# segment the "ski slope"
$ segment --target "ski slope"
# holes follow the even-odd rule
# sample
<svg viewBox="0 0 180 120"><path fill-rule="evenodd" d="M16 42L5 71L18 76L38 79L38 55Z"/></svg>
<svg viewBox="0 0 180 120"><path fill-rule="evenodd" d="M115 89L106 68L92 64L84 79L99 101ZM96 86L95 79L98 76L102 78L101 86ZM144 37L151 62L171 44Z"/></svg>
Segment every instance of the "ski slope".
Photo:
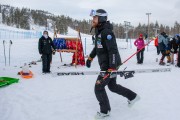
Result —
<svg viewBox="0 0 180 120"><path fill-rule="evenodd" d="M20 39L16 40L13 40L13 44L11 50L11 65L5 67L4 62L4 55L2 39L0 43L0 76L7 76L21 79L19 83L0 88L0 120L93 120L96 113L100 109L94 93L94 87L97 76L74 76L52 77L50 74L46 75L41 75L42 63L38 63L37 65L33 65L30 69L34 74L34 78L27 80L23 79L16 73L22 69L19 67L26 63L40 59L40 56L38 52L38 39ZM107 120L180 120L180 105L178 101L180 98L180 81L179 77L180 69L173 66L169 66L172 70L172 72L162 73L152 73L136 74L132 79L117 78L117 83L129 88L141 96L141 100L135 104L132 108L128 108L127 99L111 92L106 87L107 94L108 94L112 110L111 115ZM144 65L136 65L136 55L125 64L121 66L120 71L127 67L127 70L136 69L159 68L164 68L168 66L159 66L156 58L160 59L161 56L156 55L156 49L151 42L147 53L147 47L145 52ZM61 64L59 54L57 52L53 57L51 68L51 72L62 71L88 71L99 70L97 58L94 59L91 68L87 68L83 66L73 67L64 67L61 65L71 63L72 53L62 53L63 62ZM123 40L118 39L117 42L122 61L126 60L131 55L137 50L133 45L131 50L129 44L127 48L127 43ZM87 55L90 53L93 47L92 43L91 36L87 35L82 35L82 40L84 45L86 37L87 43ZM68 36L76 36L77 32L69 28ZM6 44L7 64L8 62L8 39ZM126 47L127 49L121 49Z"/></svg>

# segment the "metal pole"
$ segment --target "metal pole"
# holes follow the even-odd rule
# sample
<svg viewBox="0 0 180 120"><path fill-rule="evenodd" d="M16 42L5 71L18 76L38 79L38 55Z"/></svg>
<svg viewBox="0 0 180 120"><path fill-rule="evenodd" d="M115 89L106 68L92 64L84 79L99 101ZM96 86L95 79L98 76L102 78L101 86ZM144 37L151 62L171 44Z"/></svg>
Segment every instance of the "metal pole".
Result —
<svg viewBox="0 0 180 120"><path fill-rule="evenodd" d="M85 39L85 56L86 54L86 37Z"/></svg>
<svg viewBox="0 0 180 120"><path fill-rule="evenodd" d="M152 14L150 13L146 13L147 16L148 14L148 33L147 40L149 43L149 16ZM147 52L148 50L148 46L150 45L147 45Z"/></svg>
<svg viewBox="0 0 180 120"><path fill-rule="evenodd" d="M155 32L155 36L156 38L158 34L158 30L159 30L161 29L157 28L157 26L154 28Z"/></svg>
<svg viewBox="0 0 180 120"><path fill-rule="evenodd" d="M6 67L6 50L5 52L6 47L6 45L5 47L6 41L4 39L3 41L4 52L5 64Z"/></svg>
<svg viewBox="0 0 180 120"><path fill-rule="evenodd" d="M132 45L131 38L130 39L130 49L132 49Z"/></svg>
<svg viewBox="0 0 180 120"><path fill-rule="evenodd" d="M124 21L125 26L124 24L126 36L127 47L128 49L128 34L129 30L133 27L129 24L131 23L127 21ZM130 43L131 45L131 40ZM131 46L130 47L131 49Z"/></svg>

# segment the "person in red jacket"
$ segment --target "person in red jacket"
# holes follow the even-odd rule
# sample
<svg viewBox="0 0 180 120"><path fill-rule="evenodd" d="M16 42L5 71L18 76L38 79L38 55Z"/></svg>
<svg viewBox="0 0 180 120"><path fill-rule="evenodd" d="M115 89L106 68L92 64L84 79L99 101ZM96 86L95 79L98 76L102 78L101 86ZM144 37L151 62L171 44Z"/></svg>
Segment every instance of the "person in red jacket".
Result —
<svg viewBox="0 0 180 120"><path fill-rule="evenodd" d="M137 64L142 64L144 59L144 51L145 49L143 47L144 47L145 44L143 39L143 35L142 34L140 34L138 39L136 39L136 41L134 42L134 45L137 47L137 51L139 51L137 54ZM138 50L142 49L141 51ZM143 48L143 49L142 48Z"/></svg>
<svg viewBox="0 0 180 120"><path fill-rule="evenodd" d="M158 45L158 38L157 36L154 40L154 44L157 49L157 55L161 54L160 53L160 51Z"/></svg>

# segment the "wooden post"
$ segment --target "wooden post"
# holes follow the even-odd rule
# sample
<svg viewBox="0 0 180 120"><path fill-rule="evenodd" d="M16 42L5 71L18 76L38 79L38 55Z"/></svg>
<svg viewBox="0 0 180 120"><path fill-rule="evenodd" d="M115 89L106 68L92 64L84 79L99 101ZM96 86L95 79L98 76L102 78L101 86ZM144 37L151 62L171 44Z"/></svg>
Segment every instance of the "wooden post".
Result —
<svg viewBox="0 0 180 120"><path fill-rule="evenodd" d="M81 39L78 37L74 38L70 37L66 37L63 39L68 40L72 41L70 40L75 41L76 41L76 47L73 51L73 49L62 49L57 51L60 53L60 58L62 63L62 57L61 52L68 52L69 53L70 52L75 54L75 61L74 66L77 67L78 61L78 41Z"/></svg>
<svg viewBox="0 0 180 120"><path fill-rule="evenodd" d="M62 58L61 51L59 52L60 54L60 58L62 63Z"/></svg>
<svg viewBox="0 0 180 120"><path fill-rule="evenodd" d="M78 49L78 39L80 38L77 38L76 41L76 46L75 59L75 68L77 65L77 61L78 63L77 59Z"/></svg>

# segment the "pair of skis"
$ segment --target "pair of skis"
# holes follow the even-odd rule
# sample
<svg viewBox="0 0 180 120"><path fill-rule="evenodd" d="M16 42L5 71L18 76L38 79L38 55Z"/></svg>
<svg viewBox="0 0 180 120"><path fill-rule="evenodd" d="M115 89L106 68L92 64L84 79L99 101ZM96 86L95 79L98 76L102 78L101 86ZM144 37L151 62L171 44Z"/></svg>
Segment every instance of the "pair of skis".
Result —
<svg viewBox="0 0 180 120"><path fill-rule="evenodd" d="M6 66L7 65L6 62L7 62L6 59L6 45L5 47L6 42L7 41L3 40L4 53L5 65ZM11 59L10 60L11 52L11 47L13 43L12 44L12 40L10 40L9 43L9 67L10 65L10 61Z"/></svg>
<svg viewBox="0 0 180 120"><path fill-rule="evenodd" d="M134 77L134 74L137 73L149 73L164 72L171 72L171 68L157 68L155 69L144 69L130 70L126 71L126 70L121 71L109 72L109 73L106 71L80 71L76 72L78 71L66 72L56 72L52 73L53 78L54 77L59 76L63 76L78 75L98 75L105 76L103 75L108 74L108 77L110 77L110 74L120 75L120 77L124 77L125 79L129 78ZM139 52L146 47L149 43L153 41L153 39L152 39L139 50L126 59L119 67L124 64Z"/></svg>
<svg viewBox="0 0 180 120"><path fill-rule="evenodd" d="M135 76L133 75L136 73L150 73L165 72L171 72L171 68L156 68L154 69L143 69L129 70L117 71L113 72L109 72L109 74L115 74L116 76L119 75L121 77L125 77L123 78L127 79ZM61 76L75 76L90 75L101 75L102 77L106 74L108 74L108 72L106 71L70 71L66 72L56 72L52 73L53 78L54 77Z"/></svg>

